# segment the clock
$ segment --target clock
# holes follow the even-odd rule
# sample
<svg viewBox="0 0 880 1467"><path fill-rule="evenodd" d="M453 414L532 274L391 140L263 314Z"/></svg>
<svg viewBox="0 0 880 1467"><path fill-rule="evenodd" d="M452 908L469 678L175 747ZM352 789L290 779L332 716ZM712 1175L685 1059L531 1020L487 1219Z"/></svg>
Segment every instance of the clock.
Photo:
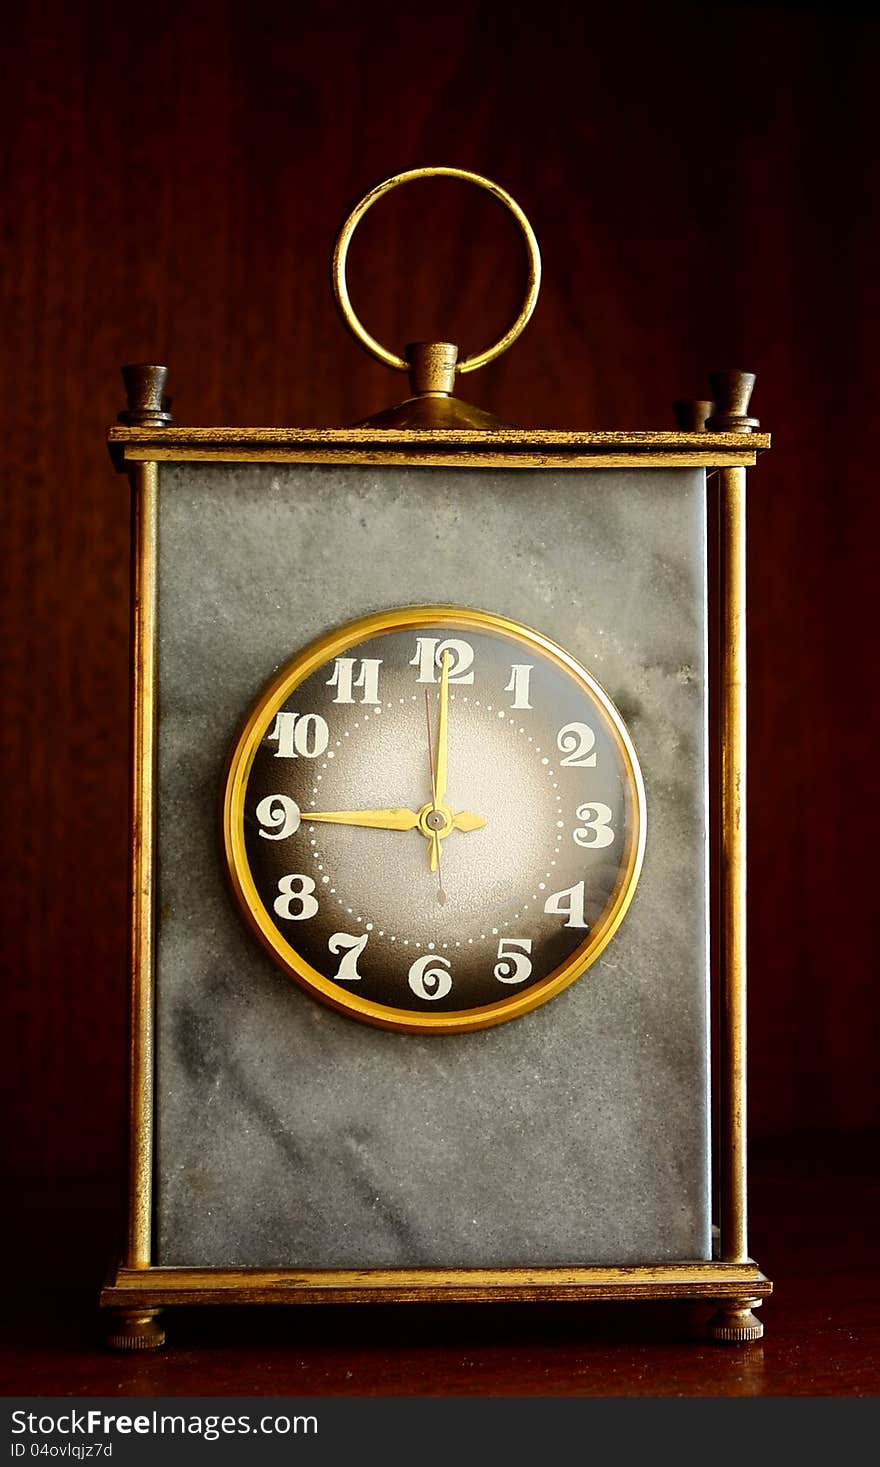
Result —
<svg viewBox="0 0 880 1467"><path fill-rule="evenodd" d="M550 999L582 974L606 947L627 911L640 873L646 834L644 787L632 739L608 695L576 658L542 634L499 615L462 607L391 608L332 631L288 662L258 697L232 753L223 804L224 848L235 896L249 924L276 962L313 995L348 1015L392 1029L433 1033L463 1032L516 1018Z"/></svg>
<svg viewBox="0 0 880 1467"><path fill-rule="evenodd" d="M366 195L341 230L333 265L337 303L359 343L391 367L410 371L411 397L352 429L175 427L164 396L165 367L124 368L129 404L110 433L111 454L131 486L133 521L129 1167L127 1237L102 1293L111 1345L132 1350L162 1343L162 1314L178 1305L667 1299L712 1305L709 1338L738 1344L761 1336L754 1310L772 1288L747 1250L745 1105L745 476L770 441L747 411L754 378L736 371L713 378L716 404L687 404L674 432L574 432L513 429L455 395L455 380L500 353L525 326L537 296L541 265L532 229L519 207L498 185L453 168L395 177ZM416 344L401 358L374 341L353 312L345 277L348 244L362 214L398 184L437 171L486 188L513 214L526 245L527 291L517 321L490 349L461 361L451 343Z"/></svg>

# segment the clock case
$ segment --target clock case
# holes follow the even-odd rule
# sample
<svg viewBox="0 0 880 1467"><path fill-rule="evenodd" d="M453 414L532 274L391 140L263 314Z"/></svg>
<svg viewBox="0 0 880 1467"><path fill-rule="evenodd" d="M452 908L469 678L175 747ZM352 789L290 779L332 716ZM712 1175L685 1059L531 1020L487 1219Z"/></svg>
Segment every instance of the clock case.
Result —
<svg viewBox="0 0 880 1467"><path fill-rule="evenodd" d="M461 426L462 412L443 427L404 427L412 413L385 414L365 426L346 429L185 428L172 426L164 394L166 368L124 368L130 402L108 437L114 466L129 477L132 500L132 732L128 1219L124 1250L109 1272L99 1300L108 1320L107 1343L122 1349L152 1348L164 1343L163 1311L173 1306L473 1301L687 1300L715 1306L705 1331L715 1342L744 1343L760 1338L763 1328L753 1311L773 1289L749 1254L747 1241L745 883L745 473L771 441L746 414L753 378L741 372L712 378L718 406L696 403L677 405L681 431L584 433ZM716 727L709 766L710 882L713 940L710 980L712 1014L714 1257L709 1261L565 1267L236 1268L157 1266L154 1240L156 1005L155 987L157 852L156 811L158 557L157 537L159 478L163 464L333 464L338 465L559 470L696 468L704 470L717 524L718 563L710 565L708 626L718 630L709 653L709 699Z"/></svg>

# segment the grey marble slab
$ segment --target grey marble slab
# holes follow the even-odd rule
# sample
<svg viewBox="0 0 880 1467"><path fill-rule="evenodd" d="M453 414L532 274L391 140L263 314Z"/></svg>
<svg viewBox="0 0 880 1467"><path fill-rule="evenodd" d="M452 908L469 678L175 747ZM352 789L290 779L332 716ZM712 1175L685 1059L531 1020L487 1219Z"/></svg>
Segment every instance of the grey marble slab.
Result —
<svg viewBox="0 0 880 1467"><path fill-rule="evenodd" d="M704 1259L710 1256L706 850L705 486L702 470L460 470L315 466L162 464L160 472L159 897L157 981L157 1262L168 1265L324 1267L550 1265ZM474 1034L424 1037L380 1031L333 1013L300 991L253 942L231 902L219 860L218 805L224 760L244 712L277 666L328 628L377 608L422 602L458 603L492 610L534 626L567 647L608 689L630 728L645 774L649 819L645 867L632 907L606 952L580 981L525 1018Z"/></svg>

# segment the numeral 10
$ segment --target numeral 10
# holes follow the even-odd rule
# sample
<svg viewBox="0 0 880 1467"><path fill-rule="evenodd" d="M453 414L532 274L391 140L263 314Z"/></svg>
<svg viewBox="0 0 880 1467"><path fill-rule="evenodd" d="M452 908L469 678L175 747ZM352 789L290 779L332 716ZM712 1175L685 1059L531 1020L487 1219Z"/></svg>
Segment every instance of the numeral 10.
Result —
<svg viewBox="0 0 880 1467"><path fill-rule="evenodd" d="M329 730L327 722L319 715L283 711L278 713L271 731L266 735L267 741L278 743L275 757L292 758L299 756L314 758L321 756L327 749L329 741Z"/></svg>

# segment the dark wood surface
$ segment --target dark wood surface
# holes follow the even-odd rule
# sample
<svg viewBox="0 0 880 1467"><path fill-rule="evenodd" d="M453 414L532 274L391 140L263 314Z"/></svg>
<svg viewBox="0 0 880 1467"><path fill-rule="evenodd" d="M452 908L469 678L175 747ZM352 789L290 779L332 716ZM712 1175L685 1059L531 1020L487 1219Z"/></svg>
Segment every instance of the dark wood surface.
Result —
<svg viewBox="0 0 880 1467"><path fill-rule="evenodd" d="M439 12L387 5L156 3L141 11L98 0L18 5L4 17L0 372L5 410L0 625L3 879L1 885L3 1163L17 1186L119 1172L123 1146L126 871L128 509L124 482L112 474L102 437L121 401L121 362L167 361L178 422L344 425L397 399L403 383L361 355L337 322L327 280L333 239L347 207L380 177L415 164L442 160L488 173L521 200L544 246L545 284L534 321L514 351L465 383L465 395L517 425L586 428L672 428L671 400L704 393L709 369L737 365L759 373L754 407L776 444L753 475L750 514L750 748L751 1089L753 1134L775 1136L806 1125L856 1129L879 1121L875 923L876 683L864 630L874 618L878 498L874 489L878 225L876 96L878 19L849 4L545 4L533 13L453 0ZM367 324L392 346L440 333L473 350L504 325L521 287L520 245L511 223L487 196L446 182L404 190L373 212L351 250L352 292Z"/></svg>
<svg viewBox="0 0 880 1467"><path fill-rule="evenodd" d="M94 1184L4 1200L27 1265L12 1285L0 1327L0 1369L6 1394L51 1395L437 1396L870 1396L880 1394L880 1277L876 1263L880 1192L872 1166L880 1136L814 1137L755 1158L752 1238L756 1258L775 1283L775 1295L760 1309L767 1329L762 1343L740 1348L706 1344L698 1334L707 1310L685 1306L423 1306L187 1311L169 1315L169 1347L156 1354L120 1355L100 1346L95 1300L113 1217L108 1190ZM66 1243L50 1267L57 1227Z"/></svg>

